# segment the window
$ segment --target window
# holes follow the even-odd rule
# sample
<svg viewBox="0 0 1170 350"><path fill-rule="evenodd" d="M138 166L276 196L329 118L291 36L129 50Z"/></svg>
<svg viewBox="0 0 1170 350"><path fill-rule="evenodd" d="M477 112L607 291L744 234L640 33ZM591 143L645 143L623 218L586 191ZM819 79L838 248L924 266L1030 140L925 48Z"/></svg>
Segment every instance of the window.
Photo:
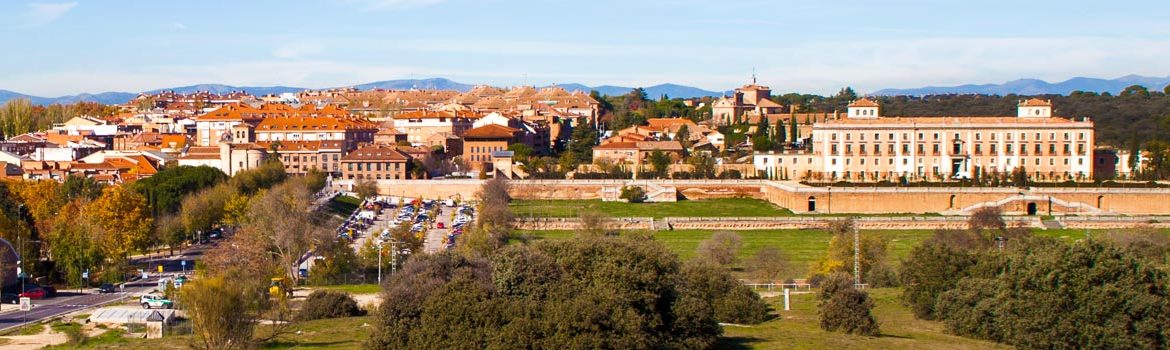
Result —
<svg viewBox="0 0 1170 350"><path fill-rule="evenodd" d="M847 141L851 140L851 133L846 133L845 136L845 140Z"/></svg>
<svg viewBox="0 0 1170 350"><path fill-rule="evenodd" d="M836 139L837 141L838 135L837 133L833 133L832 135L831 133L831 140L835 141Z"/></svg>
<svg viewBox="0 0 1170 350"><path fill-rule="evenodd" d="M845 147L845 152L848 156L848 154L852 154L852 146L851 144L847 144Z"/></svg>
<svg viewBox="0 0 1170 350"><path fill-rule="evenodd" d="M975 133L974 140L981 140L981 133Z"/></svg>
<svg viewBox="0 0 1170 350"><path fill-rule="evenodd" d="M348 171L352 171L354 170L353 163L347 163L347 169Z"/></svg>
<svg viewBox="0 0 1170 350"><path fill-rule="evenodd" d="M838 146L837 144L833 144L832 146L831 144L831 154L833 155L837 155L838 151Z"/></svg>
<svg viewBox="0 0 1170 350"><path fill-rule="evenodd" d="M1067 133L1067 132L1063 134L1063 140L1067 141L1070 140L1070 133Z"/></svg>
<svg viewBox="0 0 1170 350"><path fill-rule="evenodd" d="M940 145L936 144L934 144L933 147L933 153L934 155L938 155L940 151Z"/></svg>
<svg viewBox="0 0 1170 350"><path fill-rule="evenodd" d="M908 154L909 152L909 145L907 144L902 144L902 153L904 154Z"/></svg>
<svg viewBox="0 0 1170 350"><path fill-rule="evenodd" d="M933 135L933 139L935 140L939 140L939 133L934 133Z"/></svg>
<svg viewBox="0 0 1170 350"><path fill-rule="evenodd" d="M1064 144L1063 147L1063 153L1064 155L1068 155L1071 151L1071 145L1067 144Z"/></svg>
<svg viewBox="0 0 1170 350"><path fill-rule="evenodd" d="M918 133L918 139L921 140L924 138L924 134L922 133Z"/></svg>
<svg viewBox="0 0 1170 350"><path fill-rule="evenodd" d="M1034 148L1035 152L1035 155L1039 156L1042 155L1042 145L1038 143L1036 143Z"/></svg>
<svg viewBox="0 0 1170 350"><path fill-rule="evenodd" d="M1005 153L1009 155L1013 155L1013 144L1006 144L1005 147Z"/></svg>
<svg viewBox="0 0 1170 350"><path fill-rule="evenodd" d="M977 155L981 155L982 153L982 149L980 144L976 144L975 146L974 153Z"/></svg>
<svg viewBox="0 0 1170 350"><path fill-rule="evenodd" d="M1085 134L1083 133L1078 133L1078 138L1076 139L1080 140L1084 140L1085 136Z"/></svg>
<svg viewBox="0 0 1170 350"><path fill-rule="evenodd" d="M925 153L925 149L923 144L918 144L917 154L921 154Z"/></svg>
<svg viewBox="0 0 1170 350"><path fill-rule="evenodd" d="M860 133L859 135L859 139L860 141L864 141L865 139L865 135L864 133Z"/></svg>

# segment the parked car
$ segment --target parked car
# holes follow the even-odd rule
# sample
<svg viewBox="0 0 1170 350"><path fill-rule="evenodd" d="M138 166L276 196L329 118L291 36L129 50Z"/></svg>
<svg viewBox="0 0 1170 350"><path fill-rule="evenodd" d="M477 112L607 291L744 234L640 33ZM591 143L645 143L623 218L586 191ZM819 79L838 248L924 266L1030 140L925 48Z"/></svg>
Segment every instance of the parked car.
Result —
<svg viewBox="0 0 1170 350"><path fill-rule="evenodd" d="M19 294L20 297L27 297L31 299L42 299L46 297L46 292L43 288L35 287L33 288L29 288L24 292Z"/></svg>
<svg viewBox="0 0 1170 350"><path fill-rule="evenodd" d="M154 295L147 294L140 297L140 303L144 309L160 308L169 309L173 308L173 301L169 300L162 296Z"/></svg>
<svg viewBox="0 0 1170 350"><path fill-rule="evenodd" d="M48 298L52 298L57 296L58 292L56 288L51 286L41 286L42 289L45 290L45 297Z"/></svg>
<svg viewBox="0 0 1170 350"><path fill-rule="evenodd" d="M18 304L20 296L18 295L19 294L6 292L7 293L2 293L2 296L0 296L0 302L5 303Z"/></svg>
<svg viewBox="0 0 1170 350"><path fill-rule="evenodd" d="M104 283L98 287L97 290L100 293L112 293L116 292L116 288L113 284L109 283Z"/></svg>
<svg viewBox="0 0 1170 350"><path fill-rule="evenodd" d="M439 222L436 224L436 228L440 229L444 229L445 228L445 224L441 222Z"/></svg>

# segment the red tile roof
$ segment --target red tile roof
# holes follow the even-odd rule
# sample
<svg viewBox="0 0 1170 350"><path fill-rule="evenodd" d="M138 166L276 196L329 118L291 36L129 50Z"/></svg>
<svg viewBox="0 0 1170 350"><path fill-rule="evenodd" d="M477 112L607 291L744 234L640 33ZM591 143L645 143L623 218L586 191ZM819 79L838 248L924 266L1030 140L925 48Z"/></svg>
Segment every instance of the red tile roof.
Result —
<svg viewBox="0 0 1170 350"><path fill-rule="evenodd" d="M496 124L490 124L469 130L463 134L463 139L486 139L509 138L514 138L519 131L521 130Z"/></svg>

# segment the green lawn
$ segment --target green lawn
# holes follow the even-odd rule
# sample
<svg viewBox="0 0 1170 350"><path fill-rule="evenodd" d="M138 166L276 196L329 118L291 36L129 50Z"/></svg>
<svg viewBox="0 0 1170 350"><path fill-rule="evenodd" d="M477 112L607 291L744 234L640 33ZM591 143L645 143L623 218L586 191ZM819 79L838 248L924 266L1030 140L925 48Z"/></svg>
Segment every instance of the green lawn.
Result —
<svg viewBox="0 0 1170 350"><path fill-rule="evenodd" d="M307 286L306 288L317 290L319 289L326 290L333 290L340 291L352 294L373 294L381 291L380 285L373 283L368 284L335 285L317 286Z"/></svg>
<svg viewBox="0 0 1170 350"><path fill-rule="evenodd" d="M766 201L747 198L727 198L725 199L693 200L684 200L676 202L649 203L606 202L599 200L536 200L514 201L508 205L518 217L577 217L581 211L594 210L613 217L754 217L794 215L791 211L776 206Z"/></svg>
<svg viewBox="0 0 1170 350"><path fill-rule="evenodd" d="M878 337L867 337L828 332L819 328L815 294L802 294L792 295L792 311L783 311L783 298L772 298L766 299L778 317L762 324L751 326L724 326L724 336L716 348L721 349L944 349L1010 349L1010 346L944 334L942 323L915 319L909 310L899 300L901 289L870 289L870 293L876 304L873 313L880 325L882 335Z"/></svg>
<svg viewBox="0 0 1170 350"><path fill-rule="evenodd" d="M326 211L343 217L347 217L354 212L361 203L361 200L355 197L343 196L337 196L325 205Z"/></svg>
<svg viewBox="0 0 1170 350"><path fill-rule="evenodd" d="M597 211L612 217L753 217L800 216L829 217L852 217L856 216L875 217L926 216L941 216L936 213L900 213L866 214L837 213L827 214L795 214L791 210L777 206L767 201L749 198L724 198L720 199L694 200L683 200L676 202L648 203L606 202L599 200L518 200L511 202L509 206L517 217L577 217L580 212L587 210Z"/></svg>

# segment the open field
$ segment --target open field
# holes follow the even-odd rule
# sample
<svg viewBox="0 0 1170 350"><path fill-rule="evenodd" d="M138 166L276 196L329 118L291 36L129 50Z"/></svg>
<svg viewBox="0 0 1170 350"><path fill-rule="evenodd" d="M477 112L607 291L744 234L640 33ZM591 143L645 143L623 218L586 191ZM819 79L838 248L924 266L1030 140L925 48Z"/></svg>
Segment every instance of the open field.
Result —
<svg viewBox="0 0 1170 350"><path fill-rule="evenodd" d="M518 217L577 217L581 211L594 210L613 217L748 217L785 216L794 215L791 211L776 206L766 201L747 198L728 198L722 199L698 200L694 201L686 200L675 202L645 203L607 202L599 200L545 200L513 201L509 206Z"/></svg>
<svg viewBox="0 0 1170 350"><path fill-rule="evenodd" d="M956 349L1010 349L1009 346L945 334L942 323L915 319L909 310L899 300L901 289L870 289L870 293L876 304L873 312L881 327L881 337L867 337L828 332L819 328L815 294L793 294L792 311L783 311L783 298L771 298L767 300L774 311L779 317L755 326L724 326L724 336L716 348L721 349Z"/></svg>
<svg viewBox="0 0 1170 350"><path fill-rule="evenodd" d="M823 217L880 216L884 217L903 216L938 216L938 213L916 213L860 214L841 213L825 214L796 214L789 210L763 200L748 198L721 198L723 199L683 200L676 202L645 203L607 202L599 200L518 200L511 202L509 206L518 217L578 217L581 212L589 210L599 212L612 217L652 217L656 218L671 217L766 217L789 216Z"/></svg>

